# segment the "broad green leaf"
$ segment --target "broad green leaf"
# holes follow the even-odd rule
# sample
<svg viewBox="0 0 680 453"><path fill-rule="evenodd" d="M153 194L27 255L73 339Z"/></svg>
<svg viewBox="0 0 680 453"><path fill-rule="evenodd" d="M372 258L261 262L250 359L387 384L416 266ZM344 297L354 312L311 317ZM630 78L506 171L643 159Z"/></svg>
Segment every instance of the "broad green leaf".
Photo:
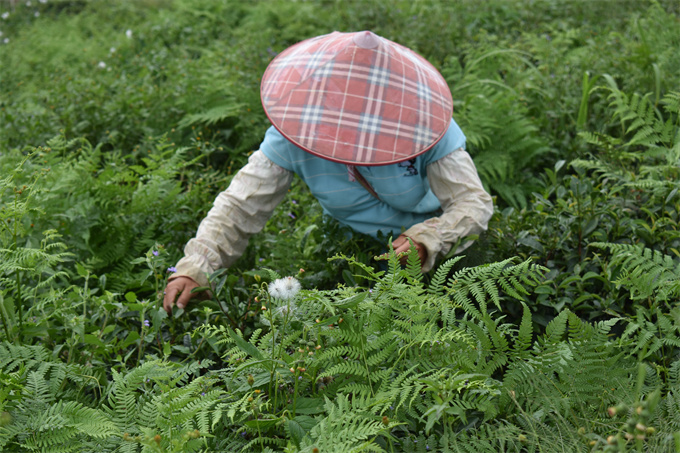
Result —
<svg viewBox="0 0 680 453"><path fill-rule="evenodd" d="M235 342L238 347L249 355L255 358L260 360L264 360L265 358L264 356L255 346L248 342L231 329L232 328L227 327L226 329L229 335Z"/></svg>
<svg viewBox="0 0 680 453"><path fill-rule="evenodd" d="M292 441L299 447L301 441L307 434L317 423L315 419L306 415L299 415L292 419L287 420L285 428Z"/></svg>

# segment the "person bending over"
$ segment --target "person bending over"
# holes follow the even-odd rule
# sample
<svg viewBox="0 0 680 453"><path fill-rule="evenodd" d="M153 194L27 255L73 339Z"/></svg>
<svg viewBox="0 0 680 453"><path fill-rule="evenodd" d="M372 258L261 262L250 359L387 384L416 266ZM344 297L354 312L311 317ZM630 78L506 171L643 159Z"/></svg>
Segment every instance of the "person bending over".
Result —
<svg viewBox="0 0 680 453"><path fill-rule="evenodd" d="M453 107L450 89L441 74L426 60L411 50L368 31L352 33L333 33L305 40L285 50L271 61L261 79L261 101L271 124L259 148L235 176L227 189L218 195L212 208L200 224L196 236L188 242L165 291L164 307L169 313L175 303L182 309L190 302L192 288L208 285L207 275L220 268L230 267L244 252L249 237L262 230L277 204L284 198L295 173L305 182L326 213L357 232L377 237L378 231L396 238L392 244L397 253L408 251L412 240L420 258L424 273L432 268L437 258L445 256L459 238L485 231L493 211L492 199L483 187L471 158L465 150L465 136L452 117ZM470 245L469 241L458 247L457 253Z"/></svg>

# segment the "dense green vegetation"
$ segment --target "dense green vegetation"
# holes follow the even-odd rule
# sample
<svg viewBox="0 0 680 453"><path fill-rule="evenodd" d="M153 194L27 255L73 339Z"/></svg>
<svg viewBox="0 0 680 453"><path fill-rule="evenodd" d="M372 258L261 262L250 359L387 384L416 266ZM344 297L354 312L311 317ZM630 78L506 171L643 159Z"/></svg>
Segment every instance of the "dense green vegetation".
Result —
<svg viewBox="0 0 680 453"><path fill-rule="evenodd" d="M259 1L141 0L136 1L34 0L0 3L0 444L1 451L100 452L282 451L289 452L513 452L680 452L680 44L680 7L676 1L444 0L401 1L363 0ZM259 100L259 78L273 55L297 41L327 32L369 30L417 50L439 68L452 87L455 118L468 136L468 148L497 207L488 231L461 257L453 257L425 276L414 257L402 268L394 255L377 262L387 243L351 234L327 217L299 180L235 267L213 274L213 297L167 315L159 305L167 276L214 199L258 145L268 125ZM301 291L281 291L281 276L299 279Z"/></svg>

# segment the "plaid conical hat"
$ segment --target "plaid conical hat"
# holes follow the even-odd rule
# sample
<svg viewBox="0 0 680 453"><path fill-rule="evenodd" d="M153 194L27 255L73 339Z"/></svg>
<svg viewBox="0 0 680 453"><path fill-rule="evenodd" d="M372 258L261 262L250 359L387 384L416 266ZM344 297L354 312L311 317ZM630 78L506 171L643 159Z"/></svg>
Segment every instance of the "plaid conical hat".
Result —
<svg viewBox="0 0 680 453"><path fill-rule="evenodd" d="M409 49L367 31L353 33L333 33L303 41L285 50L270 63L263 76L261 87L261 96L264 109L273 125L291 142L310 153L329 160L352 165L384 165L408 160L430 149L445 133L451 120L452 110L452 99L449 87L439 72L426 60Z"/></svg>

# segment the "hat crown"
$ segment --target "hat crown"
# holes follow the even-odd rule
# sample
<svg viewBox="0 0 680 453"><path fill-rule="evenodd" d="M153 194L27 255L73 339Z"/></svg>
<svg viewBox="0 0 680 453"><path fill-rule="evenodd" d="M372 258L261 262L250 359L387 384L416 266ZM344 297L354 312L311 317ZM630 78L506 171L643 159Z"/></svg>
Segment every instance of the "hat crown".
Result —
<svg viewBox="0 0 680 453"><path fill-rule="evenodd" d="M379 37L373 33L369 31L364 31L356 34L353 38L354 43L359 47L365 49L372 49L377 47L380 43Z"/></svg>
<svg viewBox="0 0 680 453"><path fill-rule="evenodd" d="M451 93L444 79L430 63L411 50L368 31L353 33L333 33L303 41L285 50L270 63L263 77L261 91L263 107L273 125L289 140L306 151L330 160L356 165L383 165L408 160L432 147L445 133L451 120L452 108Z"/></svg>

